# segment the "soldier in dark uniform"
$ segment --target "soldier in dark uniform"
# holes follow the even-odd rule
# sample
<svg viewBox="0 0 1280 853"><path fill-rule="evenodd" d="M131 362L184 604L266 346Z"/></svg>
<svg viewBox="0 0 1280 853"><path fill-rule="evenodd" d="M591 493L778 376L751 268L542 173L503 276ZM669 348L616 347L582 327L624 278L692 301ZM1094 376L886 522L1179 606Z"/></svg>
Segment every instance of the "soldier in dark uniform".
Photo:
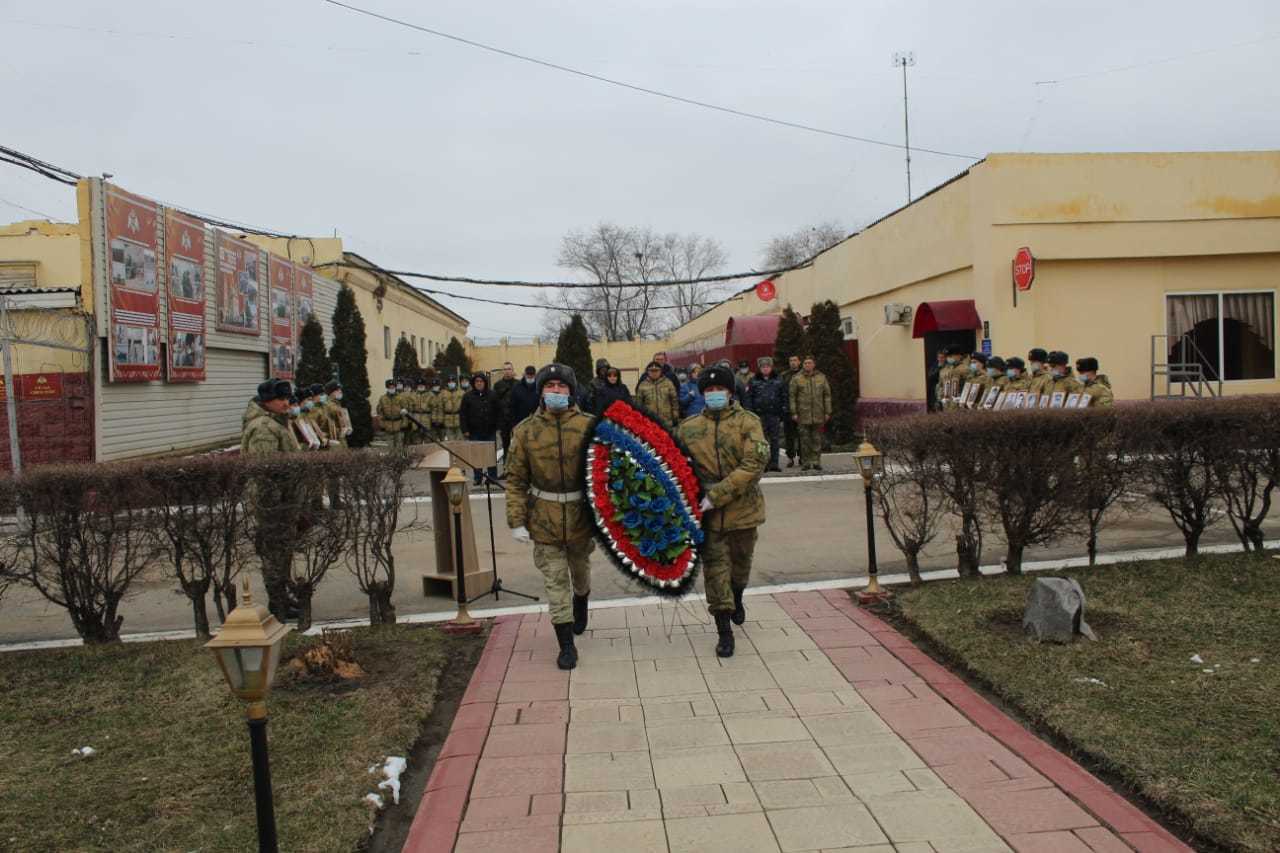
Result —
<svg viewBox="0 0 1280 853"><path fill-rule="evenodd" d="M779 459L782 422L787 410L786 387L782 381L774 372L772 357L765 356L757 360L758 372L749 386L749 393L746 402L747 407L761 419L766 438L770 445L770 459L765 471L781 472Z"/></svg>
<svg viewBox="0 0 1280 853"><path fill-rule="evenodd" d="M781 377L787 402L787 406L784 416L784 429L785 449L789 460L787 468L794 467L799 457L799 435L798 428L791 416L789 405L789 386L792 378L801 371L801 359L796 355L788 356L788 365Z"/></svg>

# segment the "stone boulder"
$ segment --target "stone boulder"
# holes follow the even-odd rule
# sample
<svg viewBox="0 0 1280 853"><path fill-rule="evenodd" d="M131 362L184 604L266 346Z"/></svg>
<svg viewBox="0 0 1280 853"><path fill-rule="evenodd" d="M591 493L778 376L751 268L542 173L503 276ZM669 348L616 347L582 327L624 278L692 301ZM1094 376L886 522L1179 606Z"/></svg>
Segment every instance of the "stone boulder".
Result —
<svg viewBox="0 0 1280 853"><path fill-rule="evenodd" d="M1085 595L1079 583L1075 579L1050 577L1036 579L1029 591L1022 624L1025 632L1039 642L1071 643L1078 634L1095 641L1096 635L1084 620Z"/></svg>

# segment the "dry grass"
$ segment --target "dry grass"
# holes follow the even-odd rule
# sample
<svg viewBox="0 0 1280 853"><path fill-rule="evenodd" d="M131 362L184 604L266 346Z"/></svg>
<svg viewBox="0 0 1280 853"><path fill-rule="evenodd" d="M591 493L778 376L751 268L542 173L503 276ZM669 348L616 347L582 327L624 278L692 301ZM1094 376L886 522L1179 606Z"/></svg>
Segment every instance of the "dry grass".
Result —
<svg viewBox="0 0 1280 853"><path fill-rule="evenodd" d="M946 654L1035 721L1059 736L1115 781L1119 780L1160 809L1168 820L1225 849L1256 852L1280 850L1280 562L1267 557L1227 556L1153 562L1061 572L1082 582L1088 599L1086 619L1100 635L1100 642L1067 646L1037 645L1021 637L1020 620L1026 592L1034 578L1002 577L979 581L936 583L903 593L898 601L902 615ZM1189 661L1197 653L1204 664Z"/></svg>
<svg viewBox="0 0 1280 853"><path fill-rule="evenodd" d="M0 803L0 851L243 851L257 848L247 732L240 705L231 697L208 652L194 642L159 642L0 655ZM281 849L293 851L352 851L368 833L371 812L361 799L378 781L367 770L388 755L407 755L431 709L450 640L433 628L400 626L355 631L355 657L369 674L357 688L344 690L325 686L278 686L271 698L270 748ZM92 759L73 758L71 749L88 745L99 751ZM311 641L290 635L290 647Z"/></svg>

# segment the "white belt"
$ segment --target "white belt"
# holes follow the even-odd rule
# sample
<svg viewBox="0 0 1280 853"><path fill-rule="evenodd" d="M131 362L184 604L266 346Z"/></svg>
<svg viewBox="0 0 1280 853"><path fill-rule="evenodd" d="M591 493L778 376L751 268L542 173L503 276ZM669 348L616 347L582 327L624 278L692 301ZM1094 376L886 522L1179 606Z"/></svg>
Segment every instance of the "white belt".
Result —
<svg viewBox="0 0 1280 853"><path fill-rule="evenodd" d="M568 503L581 500L584 493L580 490L563 493L551 492L542 490L535 487L530 487L530 493L534 496L540 499L560 503Z"/></svg>

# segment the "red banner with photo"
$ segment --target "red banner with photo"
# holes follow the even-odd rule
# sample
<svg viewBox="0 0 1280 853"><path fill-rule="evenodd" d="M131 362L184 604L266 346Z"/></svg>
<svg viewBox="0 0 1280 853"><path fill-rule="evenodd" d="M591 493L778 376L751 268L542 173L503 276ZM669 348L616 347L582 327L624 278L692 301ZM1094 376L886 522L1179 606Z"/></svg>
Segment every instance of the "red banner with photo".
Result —
<svg viewBox="0 0 1280 853"><path fill-rule="evenodd" d="M260 334L259 315L259 289L260 249L252 244L218 231L217 236L217 262L216 329L220 331L256 336Z"/></svg>
<svg viewBox="0 0 1280 853"><path fill-rule="evenodd" d="M105 192L108 289L110 305L110 382L142 382L162 379L159 303L157 268L159 206L155 203L106 184Z"/></svg>
<svg viewBox="0 0 1280 853"><path fill-rule="evenodd" d="M286 260L268 254L268 274L270 286L270 327L271 331L270 352L271 374L275 378L292 380L294 375L294 313L293 308L294 266Z"/></svg>
<svg viewBox="0 0 1280 853"><path fill-rule="evenodd" d="M206 297L204 277L205 229L202 222L171 210L166 210L165 235L165 266L168 289L169 360L167 377L169 382L200 382L206 379L206 330L205 315Z"/></svg>

